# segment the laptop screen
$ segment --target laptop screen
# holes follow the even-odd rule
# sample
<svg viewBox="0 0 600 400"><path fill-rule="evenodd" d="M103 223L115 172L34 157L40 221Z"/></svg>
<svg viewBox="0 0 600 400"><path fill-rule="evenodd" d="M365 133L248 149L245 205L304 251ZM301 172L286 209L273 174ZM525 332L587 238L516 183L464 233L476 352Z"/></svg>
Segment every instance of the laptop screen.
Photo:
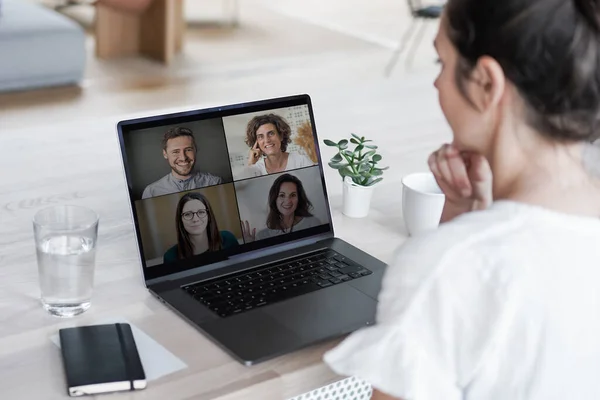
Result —
<svg viewBox="0 0 600 400"><path fill-rule="evenodd" d="M156 277L225 260L234 255L250 252L333 231L332 227L310 98L303 95L223 107L123 121L118 124L118 132L138 243L146 278Z"/></svg>

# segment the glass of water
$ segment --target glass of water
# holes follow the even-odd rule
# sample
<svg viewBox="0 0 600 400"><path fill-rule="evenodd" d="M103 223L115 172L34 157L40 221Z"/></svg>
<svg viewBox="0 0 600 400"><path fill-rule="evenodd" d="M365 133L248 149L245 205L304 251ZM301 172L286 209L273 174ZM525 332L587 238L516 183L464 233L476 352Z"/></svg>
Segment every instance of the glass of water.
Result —
<svg viewBox="0 0 600 400"><path fill-rule="evenodd" d="M79 206L61 205L43 209L36 213L33 220L41 293L41 300L44 307L50 314L61 317L71 317L82 313L90 307L93 285L98 223L98 215L91 209Z"/></svg>

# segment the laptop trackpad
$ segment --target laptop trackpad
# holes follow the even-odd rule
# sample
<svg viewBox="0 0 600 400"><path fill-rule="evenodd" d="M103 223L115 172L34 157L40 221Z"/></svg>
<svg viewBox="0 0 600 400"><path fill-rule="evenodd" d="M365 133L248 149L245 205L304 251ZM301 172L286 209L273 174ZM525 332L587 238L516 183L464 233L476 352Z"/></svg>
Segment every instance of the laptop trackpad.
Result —
<svg viewBox="0 0 600 400"><path fill-rule="evenodd" d="M317 338L324 338L347 333L369 323L374 324L377 302L354 288L346 284L342 284L320 290L275 304L264 308L263 312L267 313L283 325L295 333L304 340L313 340Z"/></svg>

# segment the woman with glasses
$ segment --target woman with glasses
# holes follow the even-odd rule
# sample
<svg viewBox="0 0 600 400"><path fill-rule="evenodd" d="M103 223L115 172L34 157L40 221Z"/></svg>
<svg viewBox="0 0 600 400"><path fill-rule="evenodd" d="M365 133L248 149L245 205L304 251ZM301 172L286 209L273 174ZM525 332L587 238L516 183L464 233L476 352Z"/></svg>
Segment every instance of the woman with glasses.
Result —
<svg viewBox="0 0 600 400"><path fill-rule="evenodd" d="M179 201L176 213L176 220L178 243L169 249L164 255L164 263L187 258L210 251L217 251L239 245L237 240L233 233L225 230L221 232L218 228L217 222L209 202L206 197L199 193L193 192L184 195Z"/></svg>

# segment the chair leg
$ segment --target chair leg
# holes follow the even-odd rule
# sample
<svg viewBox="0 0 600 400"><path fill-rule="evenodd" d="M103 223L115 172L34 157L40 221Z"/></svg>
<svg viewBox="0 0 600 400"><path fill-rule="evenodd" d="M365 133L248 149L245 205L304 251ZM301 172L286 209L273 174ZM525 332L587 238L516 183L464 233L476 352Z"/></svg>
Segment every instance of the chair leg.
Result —
<svg viewBox="0 0 600 400"><path fill-rule="evenodd" d="M428 24L428 20L423 20L420 28L417 33L413 42L412 46L407 55L406 62L406 67L407 67L411 66L417 49L423 37Z"/></svg>
<svg viewBox="0 0 600 400"><path fill-rule="evenodd" d="M399 44L395 50L385 70L385 76L389 77L398 59L401 54L405 49L408 42L413 32L414 27L418 19L413 17L410 25L405 31Z"/></svg>
<svg viewBox="0 0 600 400"><path fill-rule="evenodd" d="M229 15L229 25L233 27L235 27L239 25L239 4L238 0L224 0L224 4L226 9L226 13L230 14Z"/></svg>

